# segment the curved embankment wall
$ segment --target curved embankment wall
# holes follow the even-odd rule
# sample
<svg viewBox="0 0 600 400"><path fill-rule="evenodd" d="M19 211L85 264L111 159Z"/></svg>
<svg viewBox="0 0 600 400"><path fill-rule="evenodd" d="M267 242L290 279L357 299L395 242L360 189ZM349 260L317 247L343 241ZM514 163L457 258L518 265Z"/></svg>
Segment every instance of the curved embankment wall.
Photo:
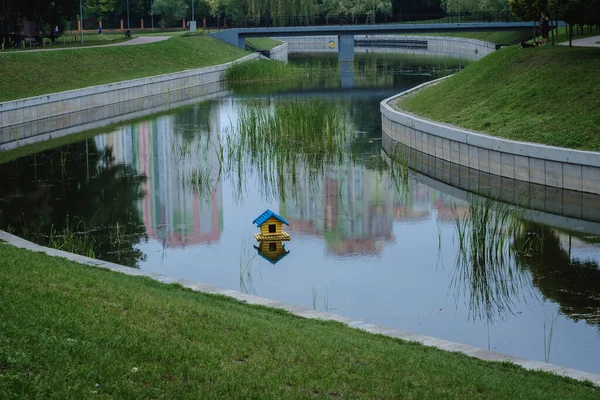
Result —
<svg viewBox="0 0 600 400"><path fill-rule="evenodd" d="M510 179L574 191L600 194L600 153L566 149L531 143L513 141L487 135L436 122L397 110L393 106L400 98L415 93L446 78L442 78L414 88L382 101L380 105L383 134L395 141L426 154L480 171Z"/></svg>
<svg viewBox="0 0 600 400"><path fill-rule="evenodd" d="M27 144L97 127L97 120L110 121L101 126L122 120L124 115L133 118L155 112L161 104L180 104L191 98L209 95L221 91L221 86L216 84L224 79L224 73L232 64L258 58L260 54L251 54L238 60L219 65L138 79L125 81L0 103L0 150L6 150Z"/></svg>
<svg viewBox="0 0 600 400"><path fill-rule="evenodd" d="M551 187L502 177L450 162L418 151L393 140L387 135L382 136L382 146L388 163L400 163L415 171L414 178L419 182L457 199L468 200L472 197L491 198L499 202L519 206L522 210L523 216L528 220L569 231L578 231L583 234L600 235L600 195Z"/></svg>
<svg viewBox="0 0 600 400"><path fill-rule="evenodd" d="M282 44L277 46L266 52L265 56L266 56L272 60L284 62L288 62L288 48L289 46L287 42L285 42Z"/></svg>
<svg viewBox="0 0 600 400"><path fill-rule="evenodd" d="M355 35L355 52L365 52L372 51L393 53L398 52L420 54L437 54L449 56L463 57L476 60L496 50L495 44L473 39L437 36L379 35L375 36ZM294 37L276 38L288 43L288 53L303 52L325 52L338 53L338 36L312 36L310 37Z"/></svg>

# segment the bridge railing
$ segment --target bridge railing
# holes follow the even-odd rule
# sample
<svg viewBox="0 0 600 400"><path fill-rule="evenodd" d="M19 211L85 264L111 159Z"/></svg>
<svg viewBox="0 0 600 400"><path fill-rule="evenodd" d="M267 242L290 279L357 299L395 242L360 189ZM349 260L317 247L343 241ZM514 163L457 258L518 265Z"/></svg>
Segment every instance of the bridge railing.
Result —
<svg viewBox="0 0 600 400"><path fill-rule="evenodd" d="M476 13L453 13L409 14L380 14L356 16L347 15L329 16L289 16L267 17L239 17L232 19L225 18L213 19L207 19L207 27L224 29L231 28L256 27L301 26L355 25L384 24L391 24L396 23L400 24L445 23L503 22L514 22L519 21L509 12L478 12Z"/></svg>

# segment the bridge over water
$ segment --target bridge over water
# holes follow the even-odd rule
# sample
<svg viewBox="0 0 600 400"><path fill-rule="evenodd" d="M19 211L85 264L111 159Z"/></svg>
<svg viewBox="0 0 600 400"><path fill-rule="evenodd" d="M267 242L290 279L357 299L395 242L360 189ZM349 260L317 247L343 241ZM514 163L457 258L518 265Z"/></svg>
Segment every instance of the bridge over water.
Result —
<svg viewBox="0 0 600 400"><path fill-rule="evenodd" d="M532 28L532 22L480 22L458 23L442 23L428 22L405 24L400 23L390 24L364 25L311 26L236 28L215 32L210 35L214 37L241 48L245 48L245 39L256 37L277 37L338 35L338 60L342 62L353 61L354 57L354 35L410 34L458 32L512 31Z"/></svg>

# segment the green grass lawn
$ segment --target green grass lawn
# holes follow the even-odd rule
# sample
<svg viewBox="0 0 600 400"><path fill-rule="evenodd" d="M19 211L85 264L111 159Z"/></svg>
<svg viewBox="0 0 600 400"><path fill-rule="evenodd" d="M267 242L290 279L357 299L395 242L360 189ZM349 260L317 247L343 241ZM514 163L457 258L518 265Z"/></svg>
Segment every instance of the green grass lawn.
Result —
<svg viewBox="0 0 600 400"><path fill-rule="evenodd" d="M468 398L515 399L599 399L600 392L591 386L549 374L528 371L510 364L485 362L464 356L351 329L338 323L305 320L281 311L246 305L225 297L196 293L176 285L166 285L144 278L135 278L0 244L0 398L13 399L30 398L201 399L246 398L357 398L464 399Z"/></svg>
<svg viewBox="0 0 600 400"><path fill-rule="evenodd" d="M426 34L429 36L434 36L457 37L481 40L484 41L497 44L509 44L528 39L533 35L533 29L528 29L526 30L507 31L489 32L460 32L452 33L454 32Z"/></svg>
<svg viewBox="0 0 600 400"><path fill-rule="evenodd" d="M600 76L595 71L600 70L600 48L572 48L561 46L524 49L519 46L512 46L491 54L437 85L401 100L398 106L410 112L436 120L510 139L534 142L577 149L600 151Z"/></svg>
<svg viewBox="0 0 600 400"><path fill-rule="evenodd" d="M269 38L249 38L245 40L249 46L257 50L269 50L283 43L283 42Z"/></svg>
<svg viewBox="0 0 600 400"><path fill-rule="evenodd" d="M0 101L4 101L103 84L209 66L235 60L249 53L214 38L203 36L175 37L165 41L141 45L78 49L73 51L39 52L5 52L0 54Z"/></svg>

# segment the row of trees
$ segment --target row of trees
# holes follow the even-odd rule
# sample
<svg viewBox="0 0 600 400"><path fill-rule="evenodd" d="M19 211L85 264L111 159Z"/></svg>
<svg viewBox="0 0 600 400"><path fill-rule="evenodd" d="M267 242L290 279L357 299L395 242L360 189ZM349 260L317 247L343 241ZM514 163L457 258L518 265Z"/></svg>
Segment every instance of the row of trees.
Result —
<svg viewBox="0 0 600 400"><path fill-rule="evenodd" d="M286 18L296 20L304 18L308 24L312 18L332 16L418 15L441 16L446 12L453 13L500 11L510 11L522 20L538 20L541 12L545 12L554 19L563 20L571 24L597 25L600 21L600 0L82 0L84 21L88 21L87 28L91 28L99 21L103 21L105 28L118 27L120 19L126 19L128 9L133 28L139 26L139 19L148 19L153 16L164 25L178 24L182 18L190 19L192 2L194 2L194 19L212 18L220 22L224 18L233 23L243 20L279 19L280 23L286 23ZM55 25L63 26L65 22L78 19L80 0L0 0L0 33L14 27L24 20L32 21L42 30L48 31Z"/></svg>
<svg viewBox="0 0 600 400"><path fill-rule="evenodd" d="M520 19L525 20L533 20L540 19L543 12L550 20L563 21L569 24L569 37L571 41L573 34L573 27L596 26L600 26L600 0L508 0L511 12Z"/></svg>
<svg viewBox="0 0 600 400"><path fill-rule="evenodd" d="M540 18L541 13L544 13L554 20L561 20L574 25L587 25L591 26L600 24L600 0L508 0L512 12L518 17L525 20L534 20Z"/></svg>
<svg viewBox="0 0 600 400"><path fill-rule="evenodd" d="M196 21L205 18L226 18L232 22L245 18L266 18L343 16L350 16L384 14L443 14L441 0L81 0L83 7L84 22L89 21L88 28L97 21L103 21L105 27L117 27L120 20L127 19L127 9L133 26L139 26L139 19L149 19L152 15L167 25L183 18L190 19L192 2L194 2L194 12ZM80 0L0 0L0 33L19 25L24 20L35 23L37 27L45 31L56 25L62 28L65 23L79 18Z"/></svg>

